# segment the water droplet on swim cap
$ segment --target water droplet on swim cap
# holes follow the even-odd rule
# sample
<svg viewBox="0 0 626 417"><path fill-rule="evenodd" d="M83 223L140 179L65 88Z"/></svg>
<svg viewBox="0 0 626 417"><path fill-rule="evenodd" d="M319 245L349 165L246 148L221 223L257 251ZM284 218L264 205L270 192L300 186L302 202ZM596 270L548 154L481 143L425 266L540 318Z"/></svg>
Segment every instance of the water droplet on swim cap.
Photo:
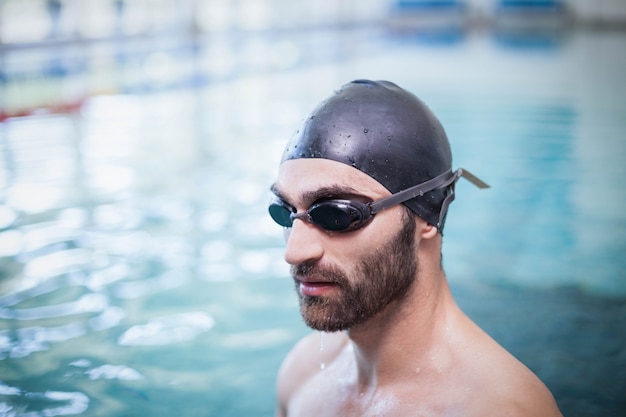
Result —
<svg viewBox="0 0 626 417"><path fill-rule="evenodd" d="M391 192L395 193L433 178L451 169L452 159L449 143L444 130L439 121L426 105L413 94L388 81L356 80L343 86L326 99L312 112L286 147L281 161L302 158L322 158L341 162L354 167L374 178ZM439 216L445 196L452 190L438 189L403 203L415 213L441 230L444 225Z"/></svg>

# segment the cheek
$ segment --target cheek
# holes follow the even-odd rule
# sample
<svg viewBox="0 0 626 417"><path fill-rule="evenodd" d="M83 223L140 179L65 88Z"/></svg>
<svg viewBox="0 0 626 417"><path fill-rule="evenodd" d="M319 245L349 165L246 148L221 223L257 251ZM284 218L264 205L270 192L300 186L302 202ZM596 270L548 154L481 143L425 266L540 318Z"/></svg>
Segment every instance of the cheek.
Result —
<svg viewBox="0 0 626 417"><path fill-rule="evenodd" d="M378 248L381 243L383 244L390 241L404 226L406 220L405 213L402 207L396 206L379 212L370 226L372 230L368 230L370 245Z"/></svg>
<svg viewBox="0 0 626 417"><path fill-rule="evenodd" d="M328 242L329 252L334 253L337 258L343 260L343 264L350 268L359 263L360 260L371 255L381 251L386 247L401 227L400 217L396 220L377 219L363 229L356 232L343 235L338 234ZM377 223L376 220L382 220Z"/></svg>

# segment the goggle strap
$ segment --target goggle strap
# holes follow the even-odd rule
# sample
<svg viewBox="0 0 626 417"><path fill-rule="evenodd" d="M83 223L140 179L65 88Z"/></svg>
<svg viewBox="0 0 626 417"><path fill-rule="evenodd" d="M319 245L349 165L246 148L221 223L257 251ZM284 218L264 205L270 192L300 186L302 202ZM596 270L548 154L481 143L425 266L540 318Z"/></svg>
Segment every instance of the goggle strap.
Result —
<svg viewBox="0 0 626 417"><path fill-rule="evenodd" d="M404 202L416 197L421 196L430 191L450 184L455 181L457 175L449 170L429 180L399 192L381 200L379 200L371 204L370 208L370 212L374 214L380 211Z"/></svg>
<svg viewBox="0 0 626 417"><path fill-rule="evenodd" d="M481 189L490 188L490 186L486 183L481 180L470 172L464 169L460 168L456 171L460 173L458 175L464 178L469 181L476 186Z"/></svg>
<svg viewBox="0 0 626 417"><path fill-rule="evenodd" d="M457 178L451 186L449 193L445 198L442 204L438 222L436 226L439 230L440 229L446 215L448 208L450 204L455 198L455 184L459 177L462 177L469 181L476 186L481 189L489 188L490 186L484 182L468 171L461 168L456 171Z"/></svg>
<svg viewBox="0 0 626 417"><path fill-rule="evenodd" d="M457 183L453 183L448 192L448 194L443 201L439 215L439 219L437 224L436 225L436 226L440 231L444 220L449 206L455 198L455 184Z"/></svg>
<svg viewBox="0 0 626 417"><path fill-rule="evenodd" d="M394 194L381 200L375 202L370 205L370 213L373 214L385 209L404 202L416 197L421 196L430 191L444 187L454 183L461 177L469 181L481 189L488 188L490 186L468 171L460 168L453 173L449 170L429 180Z"/></svg>

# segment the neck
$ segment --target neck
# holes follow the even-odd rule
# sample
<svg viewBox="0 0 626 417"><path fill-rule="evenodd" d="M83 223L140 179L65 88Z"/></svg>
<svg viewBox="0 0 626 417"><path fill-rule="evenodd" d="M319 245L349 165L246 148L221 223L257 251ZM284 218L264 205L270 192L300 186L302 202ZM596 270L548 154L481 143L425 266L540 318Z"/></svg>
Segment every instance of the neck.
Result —
<svg viewBox="0 0 626 417"><path fill-rule="evenodd" d="M451 319L460 312L452 296L443 271L438 264L425 268L421 268L412 287L403 298L392 303L366 323L348 331L348 335L352 342L358 375L358 383L361 390L382 386L388 383L401 381L405 378L414 377L416 372L424 372L437 367L437 357L441 352L435 352L433 346L437 346L441 335L445 332Z"/></svg>

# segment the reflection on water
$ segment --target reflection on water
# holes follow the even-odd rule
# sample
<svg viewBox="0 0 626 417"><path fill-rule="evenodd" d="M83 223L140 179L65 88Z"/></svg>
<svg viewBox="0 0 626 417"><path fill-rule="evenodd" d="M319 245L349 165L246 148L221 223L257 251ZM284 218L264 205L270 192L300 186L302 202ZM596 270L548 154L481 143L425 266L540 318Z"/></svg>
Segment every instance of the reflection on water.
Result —
<svg viewBox="0 0 626 417"><path fill-rule="evenodd" d="M200 333L210 330L214 324L214 320L209 316L200 312L186 313L163 317L159 317L152 319L146 324L133 326L122 334L118 340L118 344L124 346L163 345L185 341L193 340Z"/></svg>
<svg viewBox="0 0 626 417"><path fill-rule="evenodd" d="M282 235L266 216L265 207L282 145L312 106L340 84L354 78L388 78L420 94L441 118L452 141L456 166L469 167L493 186L490 191L477 193L461 185L448 221L444 247L447 271L460 301L476 319L545 379L570 415L596 415L624 408L622 378L607 377L600 393L578 383L590 371L589 350L604 352L592 368L605 370L626 360L619 336L625 320L626 281L623 276L626 224L623 178L626 58L621 33L561 33L541 43L486 33L462 33L452 42L432 42L436 34L396 33L370 28L271 38L209 39L200 41L196 55L178 55L156 48L145 55L151 72L133 72L135 63L122 60L103 76L122 80L114 94L87 96L79 111L8 119L1 125L0 164L0 415L34 416L75 415L270 415L273 407L273 378L283 354L304 332L282 258ZM194 84L158 83L154 80L187 78L172 67L198 65L198 58L215 78ZM132 58L132 45L99 45ZM272 64L272 57L290 56L287 68ZM581 322L591 342L579 343ZM55 84L58 79L43 76L38 82ZM232 67L264 70L233 73ZM223 56L248 62L234 64ZM77 81L67 72L64 81Z"/></svg>
<svg viewBox="0 0 626 417"><path fill-rule="evenodd" d="M0 394L10 397L21 397L25 396L27 399L22 406L9 406L4 403L0 404L0 411L3 415L12 416L17 415L27 417L62 416L67 415L76 415L82 413L88 409L89 399L85 394L78 392L47 391L43 393L30 392L25 394L16 388L4 385L0 385ZM37 412L25 412L33 403L38 403L47 405L45 411ZM25 410L21 413L20 410Z"/></svg>

